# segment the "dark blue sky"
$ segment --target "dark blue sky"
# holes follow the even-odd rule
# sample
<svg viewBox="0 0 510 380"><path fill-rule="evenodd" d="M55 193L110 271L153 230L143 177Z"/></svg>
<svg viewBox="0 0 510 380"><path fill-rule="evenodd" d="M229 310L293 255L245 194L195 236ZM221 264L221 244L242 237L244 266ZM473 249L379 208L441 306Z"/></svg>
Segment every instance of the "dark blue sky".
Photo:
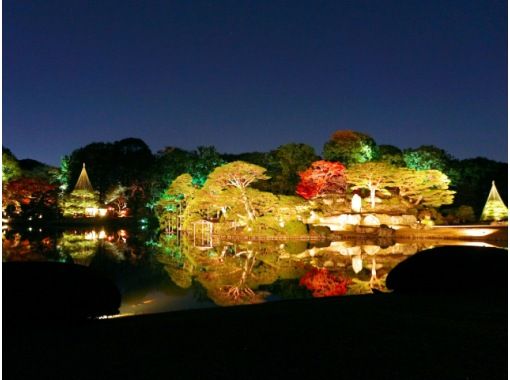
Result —
<svg viewBox="0 0 510 380"><path fill-rule="evenodd" d="M266 151L288 142L308 142L321 154L323 144L336 129L350 129L368 133L380 144L391 144L404 148L433 144L446 150L458 158L482 156L507 162L507 1L484 0L394 1L178 1L53 1L3 0L3 143L19 158L32 158L55 165L61 156L93 141L113 141L128 137L140 137L155 151L170 145L190 149L200 145L214 145L222 152Z"/></svg>

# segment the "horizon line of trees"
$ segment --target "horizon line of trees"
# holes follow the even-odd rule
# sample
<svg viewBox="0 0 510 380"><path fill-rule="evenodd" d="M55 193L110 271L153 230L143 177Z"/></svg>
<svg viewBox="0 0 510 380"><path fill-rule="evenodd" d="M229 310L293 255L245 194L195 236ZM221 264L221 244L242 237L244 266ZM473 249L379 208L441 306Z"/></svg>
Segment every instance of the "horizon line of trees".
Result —
<svg viewBox="0 0 510 380"><path fill-rule="evenodd" d="M295 195L300 178L298 173L305 171L314 162L322 159L343 164L347 170L356 165L366 163L383 163L395 168L403 168L415 170L436 170L445 174L450 180L450 189L456 192L452 207L471 206L476 216L480 214L494 180L503 199L507 199L508 164L481 157L459 160L444 150L431 145L423 145L417 148L401 149L391 145L378 145L372 137L363 133L347 130L333 132L331 137L324 145L322 156L317 155L313 147L302 143L288 143L268 152L250 152L235 154L221 154L212 146L201 146L192 151L169 146L154 154L143 140L136 138L129 138L113 142L96 142L79 148L62 158L60 168L56 168L31 160L18 160L8 149L3 147L2 179L4 191L9 195L9 183L31 178L56 187L55 191L61 196L72 191L84 162L93 187L99 194L100 202L113 202L121 196L134 215L147 215L175 179L181 174L190 173L194 187L202 187L210 173L217 167L230 162L241 161L267 168L266 175L271 178L253 185L256 189L282 195ZM24 184L15 182L18 188Z"/></svg>

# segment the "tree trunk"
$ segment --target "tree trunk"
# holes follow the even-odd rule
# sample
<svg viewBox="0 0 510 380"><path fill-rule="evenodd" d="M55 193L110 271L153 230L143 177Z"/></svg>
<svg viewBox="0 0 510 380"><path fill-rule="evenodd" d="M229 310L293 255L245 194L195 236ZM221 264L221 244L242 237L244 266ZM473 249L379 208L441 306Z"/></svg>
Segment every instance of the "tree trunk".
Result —
<svg viewBox="0 0 510 380"><path fill-rule="evenodd" d="M244 189L239 189L241 190L241 194L245 209L249 220L252 221L256 218L254 218L254 213L252 209L247 195Z"/></svg>
<svg viewBox="0 0 510 380"><path fill-rule="evenodd" d="M370 194L371 204L371 208L374 209L375 207L375 191L376 191L375 187L371 186L369 186Z"/></svg>

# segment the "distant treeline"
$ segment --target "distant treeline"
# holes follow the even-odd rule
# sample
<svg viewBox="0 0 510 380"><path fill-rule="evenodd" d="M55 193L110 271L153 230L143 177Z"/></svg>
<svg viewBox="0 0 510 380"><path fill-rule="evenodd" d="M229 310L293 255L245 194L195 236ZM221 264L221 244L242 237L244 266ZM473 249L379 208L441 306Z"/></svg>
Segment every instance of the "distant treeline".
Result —
<svg viewBox="0 0 510 380"><path fill-rule="evenodd" d="M451 179L450 188L456 192L454 204L446 207L471 206L477 215L481 213L493 180L505 202L508 198L508 164L481 157L459 160L440 148L428 145L402 150L392 145L379 145L368 135L353 131L336 131L325 144L320 157L310 145L299 143L288 143L268 152L249 152L237 154L222 154L212 146L202 146L192 151L169 146L154 154L143 140L136 138L128 138L113 142L96 142L77 149L62 158L60 168L52 167L30 159L18 160L7 148L3 148L3 188L10 182L24 178L33 178L54 186L56 194L72 191L84 163L94 189L99 192L100 200L105 201L109 193L122 189L134 214L147 214L175 178L184 173L191 175L196 186L201 187L213 169L227 162L243 161L265 167L270 179L257 185L258 189L278 194L295 195L299 178L298 173L308 168L312 162L321 159L340 162L346 166L366 162L385 162L394 166L420 170L436 169L444 173ZM28 197L21 205L26 207Z"/></svg>

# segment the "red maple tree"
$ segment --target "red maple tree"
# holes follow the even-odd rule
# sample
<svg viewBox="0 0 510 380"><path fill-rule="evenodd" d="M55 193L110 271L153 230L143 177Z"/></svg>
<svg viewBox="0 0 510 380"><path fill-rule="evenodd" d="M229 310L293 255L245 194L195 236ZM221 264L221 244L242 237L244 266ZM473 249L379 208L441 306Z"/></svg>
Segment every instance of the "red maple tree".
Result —
<svg viewBox="0 0 510 380"><path fill-rule="evenodd" d="M332 194L341 195L345 193L347 185L344 172L345 168L341 163L322 160L313 162L308 170L298 173L301 179L295 192L307 200Z"/></svg>
<svg viewBox="0 0 510 380"><path fill-rule="evenodd" d="M39 179L23 177L19 179L12 181L5 185L3 190L4 192L2 201L4 207L12 203L18 211L22 205L28 205L32 203L37 203L41 202L45 206L50 206L56 203L56 196L52 193L56 190L56 186Z"/></svg>
<svg viewBox="0 0 510 380"><path fill-rule="evenodd" d="M319 268L314 268L305 274L300 280L299 284L312 291L313 297L323 297L343 295L347 292L347 285L351 283L350 279L345 279L338 275L334 275L324 268L318 269Z"/></svg>

